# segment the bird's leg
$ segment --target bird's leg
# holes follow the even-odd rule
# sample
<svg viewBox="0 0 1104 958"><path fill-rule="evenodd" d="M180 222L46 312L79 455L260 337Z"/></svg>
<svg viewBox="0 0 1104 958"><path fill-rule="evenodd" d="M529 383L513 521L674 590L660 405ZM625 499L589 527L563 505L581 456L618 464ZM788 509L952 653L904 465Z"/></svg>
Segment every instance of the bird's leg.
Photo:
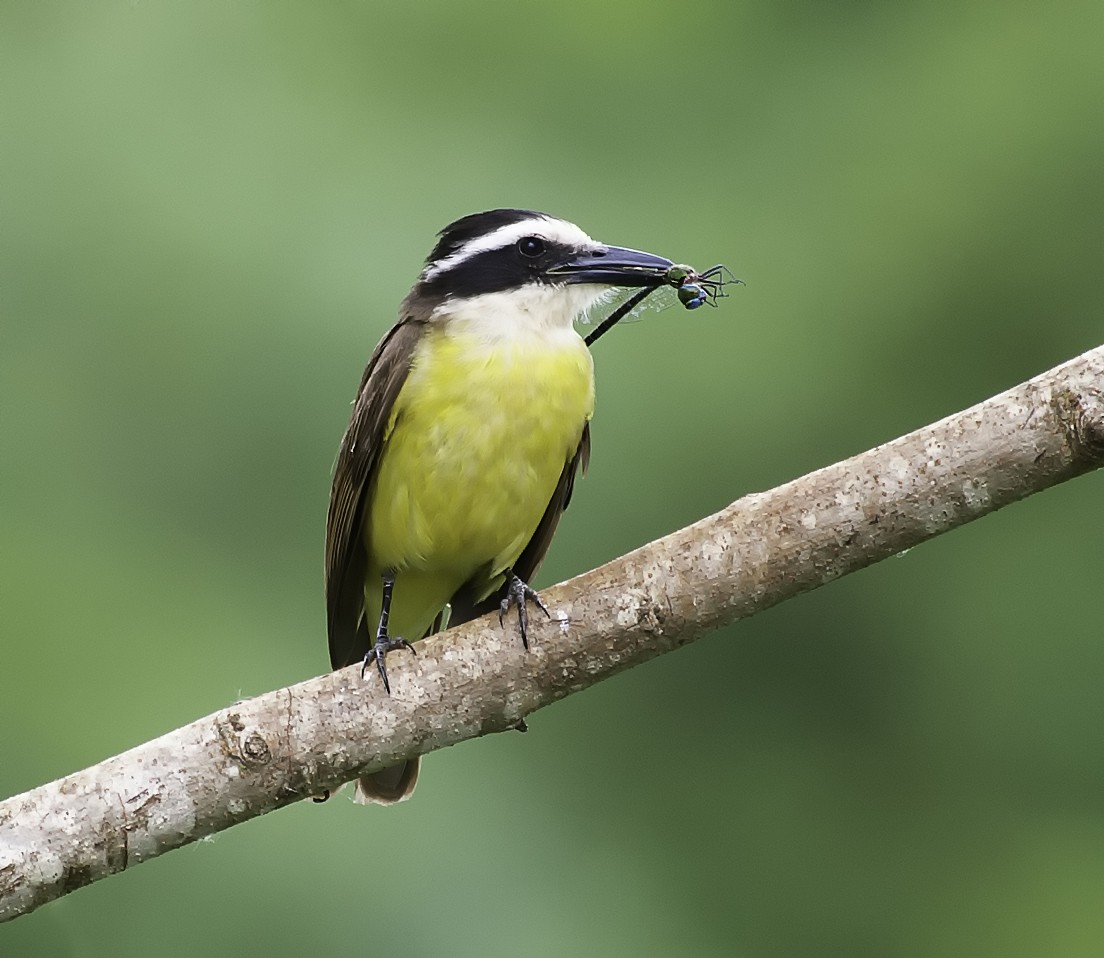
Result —
<svg viewBox="0 0 1104 958"><path fill-rule="evenodd" d="M385 657L388 652L398 648L405 648L416 654L414 647L404 639L390 637L388 630L388 624L393 591L395 582L395 573L386 570L383 574L383 591L380 617L374 646L366 653L362 668L362 679L371 661L375 661L386 692L390 695L390 688L385 663Z"/></svg>
<svg viewBox="0 0 1104 958"><path fill-rule="evenodd" d="M527 632L528 628L527 600L531 600L550 618L549 611L539 596L539 594L510 570L506 573L507 581L506 596L501 600L499 612L500 625L504 625L504 618L511 605L516 605L518 609L520 632L524 648L528 651L529 647Z"/></svg>

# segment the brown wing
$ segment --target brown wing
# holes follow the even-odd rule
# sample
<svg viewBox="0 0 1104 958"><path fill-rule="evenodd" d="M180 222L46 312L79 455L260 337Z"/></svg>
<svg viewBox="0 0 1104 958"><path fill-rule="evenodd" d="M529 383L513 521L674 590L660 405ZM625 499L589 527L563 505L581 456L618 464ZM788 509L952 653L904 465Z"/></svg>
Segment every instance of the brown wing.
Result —
<svg viewBox="0 0 1104 958"><path fill-rule="evenodd" d="M363 617L363 598L367 559L362 537L362 525L366 497L372 483L384 442L393 405L409 371L414 349L425 328L424 322L409 315L393 327L378 344L367 365L359 388L350 423L343 437L334 472L327 521L325 565L329 645L332 667L337 668L362 660L370 643Z"/></svg>
<svg viewBox="0 0 1104 958"><path fill-rule="evenodd" d="M532 538L523 550L513 568L513 573L528 584L535 577L551 543L560 518L570 501L577 472L585 474L589 464L590 452L589 422L584 428L579 445L573 458L566 464L552 497ZM473 583L460 591L451 601L449 626L472 620L499 608L501 594L495 594L483 599L479 598L479 583Z"/></svg>

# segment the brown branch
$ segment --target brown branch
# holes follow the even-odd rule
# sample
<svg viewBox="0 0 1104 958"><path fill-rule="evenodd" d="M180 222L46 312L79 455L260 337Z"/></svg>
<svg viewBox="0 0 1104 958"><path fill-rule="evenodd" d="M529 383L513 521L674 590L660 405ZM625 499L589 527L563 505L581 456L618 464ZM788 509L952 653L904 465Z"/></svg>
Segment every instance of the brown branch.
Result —
<svg viewBox="0 0 1104 958"><path fill-rule="evenodd" d="M718 513L542 594L555 620L536 624L530 653L523 652L515 634L488 617L425 641L417 657L395 659L391 698L353 667L238 703L83 771L0 803L0 920L15 917L95 880L401 759L510 727L530 712L715 629L842 576L1104 463L1104 346L1022 385L933 425L765 493L748 495Z"/></svg>

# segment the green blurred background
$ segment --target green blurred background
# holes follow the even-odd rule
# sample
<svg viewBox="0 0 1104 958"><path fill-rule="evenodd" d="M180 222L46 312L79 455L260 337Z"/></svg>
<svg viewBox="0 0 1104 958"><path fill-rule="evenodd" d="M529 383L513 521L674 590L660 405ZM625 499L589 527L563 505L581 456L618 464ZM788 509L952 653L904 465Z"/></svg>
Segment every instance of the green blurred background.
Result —
<svg viewBox="0 0 1104 958"><path fill-rule="evenodd" d="M719 310L669 310L617 330L598 344L594 458L537 584L569 577L729 503L952 413L1100 343L1104 298L1104 4L1088 3L556 3L174 2L6 3L0 9L0 631L0 795L17 794L233 702L325 670L321 553L330 468L363 364L444 223L471 210L512 204L557 212L601 238L705 266L722 259L747 281ZM350 955L1099 956L1104 936L1104 655L1100 619L1103 475L1072 482L622 676L534 716L529 736L494 736L431 756L415 801L392 810L301 804L111 878L0 929L0 956Z"/></svg>

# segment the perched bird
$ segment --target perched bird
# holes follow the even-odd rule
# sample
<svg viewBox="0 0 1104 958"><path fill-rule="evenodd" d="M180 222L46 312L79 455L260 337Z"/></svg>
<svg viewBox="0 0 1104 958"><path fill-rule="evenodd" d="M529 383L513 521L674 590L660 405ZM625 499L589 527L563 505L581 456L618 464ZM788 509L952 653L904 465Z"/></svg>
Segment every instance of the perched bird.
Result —
<svg viewBox="0 0 1104 958"><path fill-rule="evenodd" d="M384 335L367 364L336 463L329 506L325 563L329 644L332 667L374 663L389 693L386 654L436 630L447 605L450 625L516 605L522 642L527 646L527 600L544 607L530 585L570 498L577 470L587 468L594 397L593 359L573 324L618 287L659 287L673 263L657 255L599 243L570 222L531 210L499 209L468 215L445 227L399 311L399 321ZM418 779L418 758L359 779L355 800L389 804L409 798Z"/></svg>

